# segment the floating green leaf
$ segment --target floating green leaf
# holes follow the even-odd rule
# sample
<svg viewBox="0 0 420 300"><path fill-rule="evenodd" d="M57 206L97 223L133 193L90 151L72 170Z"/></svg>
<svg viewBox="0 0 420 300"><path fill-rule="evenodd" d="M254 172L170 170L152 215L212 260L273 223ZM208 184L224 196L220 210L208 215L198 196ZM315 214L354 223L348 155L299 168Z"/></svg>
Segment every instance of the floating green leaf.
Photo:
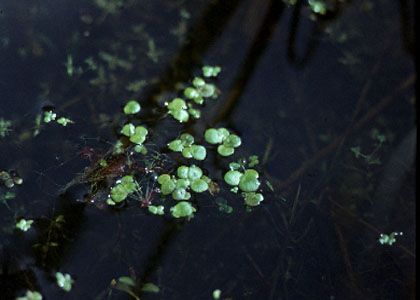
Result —
<svg viewBox="0 0 420 300"><path fill-rule="evenodd" d="M238 185L243 174L241 172L234 170L230 170L225 174L224 179L226 183L232 186L236 186Z"/></svg>
<svg viewBox="0 0 420 300"><path fill-rule="evenodd" d="M25 232L29 230L34 221L32 220L20 219L22 220L18 220L20 221L16 223L15 227L20 230Z"/></svg>
<svg viewBox="0 0 420 300"><path fill-rule="evenodd" d="M124 107L123 110L126 115L132 114L136 114L136 113L140 112L141 108L140 104L135 100L131 100L127 102Z"/></svg>
<svg viewBox="0 0 420 300"><path fill-rule="evenodd" d="M201 179L196 179L198 180L194 180L191 184L191 188L194 192L199 193L201 193L207 190L208 190L209 186L208 185L205 181Z"/></svg>
<svg viewBox="0 0 420 300"><path fill-rule="evenodd" d="M258 179L259 175L257 171L252 169L247 169L244 173L242 177L240 178L239 187L242 191L247 192L252 192L256 191L259 187L260 183Z"/></svg>
<svg viewBox="0 0 420 300"><path fill-rule="evenodd" d="M261 203L260 202L264 200L264 198L262 194L261 193L249 192L245 192L241 194L243 195L245 202L245 204L249 206L257 206Z"/></svg>
<svg viewBox="0 0 420 300"><path fill-rule="evenodd" d="M58 272L55 274L57 285L65 291L68 292L72 289L72 284L73 286L74 281L69 274L64 274L60 272Z"/></svg>
<svg viewBox="0 0 420 300"><path fill-rule="evenodd" d="M192 205L191 203L185 201L181 201L171 208L170 210L173 216L173 217L178 218L186 217L190 218L193 217L194 213L196 210Z"/></svg>

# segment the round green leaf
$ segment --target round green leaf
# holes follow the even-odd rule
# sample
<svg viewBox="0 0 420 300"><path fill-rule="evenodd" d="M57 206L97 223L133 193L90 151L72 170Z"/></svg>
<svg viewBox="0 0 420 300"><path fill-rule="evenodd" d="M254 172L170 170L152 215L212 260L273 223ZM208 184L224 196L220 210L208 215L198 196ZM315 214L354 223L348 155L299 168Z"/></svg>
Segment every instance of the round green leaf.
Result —
<svg viewBox="0 0 420 300"><path fill-rule="evenodd" d="M183 134L181 134L180 138L179 138L182 142L184 146L191 146L194 142L194 138L191 134L185 133Z"/></svg>
<svg viewBox="0 0 420 300"><path fill-rule="evenodd" d="M189 187L190 183L191 182L187 179L181 179L183 178L176 180L176 188L179 189L187 189Z"/></svg>
<svg viewBox="0 0 420 300"><path fill-rule="evenodd" d="M224 179L226 183L232 186L236 186L238 185L243 174L241 172L234 170L230 170L232 171L228 171L224 176Z"/></svg>
<svg viewBox="0 0 420 300"><path fill-rule="evenodd" d="M178 139L176 140L174 140L169 143L168 146L169 149L175 152L180 152L182 151L184 147L182 141Z"/></svg>
<svg viewBox="0 0 420 300"><path fill-rule="evenodd" d="M185 109L187 109L187 107L186 103L183 99L179 98L175 98L167 106L170 111L177 111Z"/></svg>
<svg viewBox="0 0 420 300"><path fill-rule="evenodd" d="M234 148L226 146L223 144L218 146L217 151L220 155L225 157L228 156L232 155L234 152Z"/></svg>
<svg viewBox="0 0 420 300"><path fill-rule="evenodd" d="M177 110L175 111L171 111L172 116L181 123L186 122L189 120L189 115L187 111L185 110Z"/></svg>
<svg viewBox="0 0 420 300"><path fill-rule="evenodd" d="M200 87L199 91L202 97L210 97L214 95L216 91L216 89L214 85L212 84L205 84L204 86Z"/></svg>
<svg viewBox="0 0 420 300"><path fill-rule="evenodd" d="M195 86L197 88L205 85L206 83L203 78L199 77L195 77L192 82L193 86Z"/></svg>
<svg viewBox="0 0 420 300"><path fill-rule="evenodd" d="M186 217L192 217L194 213L196 210L191 204L191 203L185 201L181 201L171 208L170 210L173 216L173 217L177 218Z"/></svg>
<svg viewBox="0 0 420 300"><path fill-rule="evenodd" d="M125 124L120 132L122 132L120 133L126 136L129 137L135 134L135 126L133 124L129 123L130 124Z"/></svg>
<svg viewBox="0 0 420 300"><path fill-rule="evenodd" d="M242 191L247 192L252 192L256 191L259 187L260 183L258 179L258 172L252 169L248 169L250 170L246 170L242 177L240 178L239 187Z"/></svg>
<svg viewBox="0 0 420 300"><path fill-rule="evenodd" d="M214 128L210 128L205 131L204 137L206 141L207 142L211 144L218 144L222 143L223 139L223 137L218 130Z"/></svg>
<svg viewBox="0 0 420 300"><path fill-rule="evenodd" d="M164 182L172 180L171 179L171 178L169 174L161 174L158 178L157 180L159 184L163 184Z"/></svg>
<svg viewBox="0 0 420 300"><path fill-rule="evenodd" d="M244 201L245 199L245 204L249 206L257 206L261 203L260 202L264 200L264 198L262 194L261 193L249 192L245 192L247 193L243 193Z"/></svg>
<svg viewBox="0 0 420 300"><path fill-rule="evenodd" d="M241 145L241 141L240 137L234 134L230 134L226 139L224 142L224 143L226 146L236 148L240 146Z"/></svg>
<svg viewBox="0 0 420 300"><path fill-rule="evenodd" d="M180 166L181 167L178 167L177 171L177 175L180 179L181 178L187 179L188 177L188 175L189 167L185 166Z"/></svg>
<svg viewBox="0 0 420 300"><path fill-rule="evenodd" d="M191 147L187 147L183 149L182 152L183 157L188 158L192 158L193 156L192 152L192 148Z"/></svg>
<svg viewBox="0 0 420 300"><path fill-rule="evenodd" d="M176 189L172 192L172 196L174 200L186 200L190 199L191 195L191 194L184 189L178 188L180 189Z"/></svg>
<svg viewBox="0 0 420 300"><path fill-rule="evenodd" d="M206 148L200 145L194 145L192 146L191 147L191 153L194 159L199 160L204 160L206 157Z"/></svg>
<svg viewBox="0 0 420 300"><path fill-rule="evenodd" d="M189 87L185 89L184 92L185 97L189 98L187 99L192 99L200 97L200 95L198 91L195 88Z"/></svg>
<svg viewBox="0 0 420 300"><path fill-rule="evenodd" d="M134 100L129 100L124 107L124 113L128 115L129 114L134 114L138 113L141 109L141 108L140 104L136 101Z"/></svg>
<svg viewBox="0 0 420 300"><path fill-rule="evenodd" d="M189 167L188 172L188 179L192 180L192 181L200 178L203 174L202 169L194 165L193 165Z"/></svg>
<svg viewBox="0 0 420 300"><path fill-rule="evenodd" d="M206 191L209 187L206 181L205 181L201 179L196 179L198 180L194 180L191 184L191 188L194 192L199 193Z"/></svg>
<svg viewBox="0 0 420 300"><path fill-rule="evenodd" d="M161 184L161 191L162 195L168 195L172 193L175 190L176 186L175 182L174 181L170 179L165 181Z"/></svg>

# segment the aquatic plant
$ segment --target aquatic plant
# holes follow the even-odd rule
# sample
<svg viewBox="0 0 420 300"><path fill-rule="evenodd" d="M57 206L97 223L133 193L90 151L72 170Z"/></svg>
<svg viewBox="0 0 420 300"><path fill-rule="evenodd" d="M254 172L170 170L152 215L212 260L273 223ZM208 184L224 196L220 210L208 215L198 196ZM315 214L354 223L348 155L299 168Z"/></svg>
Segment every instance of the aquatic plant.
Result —
<svg viewBox="0 0 420 300"><path fill-rule="evenodd" d="M66 126L69 124L74 123L74 121L68 118L64 117L59 117L57 120L57 114L54 112L50 110L49 111L45 111L43 115L43 119L44 123L49 123L55 121L56 121L56 123L65 127Z"/></svg>
<svg viewBox="0 0 420 300"><path fill-rule="evenodd" d="M32 291L28 290L25 295L26 296L19 297L15 299L18 300L41 300L43 299L42 295L38 292L36 291Z"/></svg>
<svg viewBox="0 0 420 300"><path fill-rule="evenodd" d="M67 292L71 291L74 281L70 275L71 274L64 274L60 272L56 272L55 276L57 285L65 291Z"/></svg>
<svg viewBox="0 0 420 300"><path fill-rule="evenodd" d="M400 235L404 235L403 234L402 232L393 232L389 234L380 234L380 236L378 240L381 245L387 245L392 246L396 241L396 236Z"/></svg>
<svg viewBox="0 0 420 300"><path fill-rule="evenodd" d="M0 118L0 138L4 138L5 137L12 131L11 127L12 123L11 121Z"/></svg>
<svg viewBox="0 0 420 300"><path fill-rule="evenodd" d="M27 220L22 218L16 223L15 227L20 230L25 232L29 230L31 227L34 221L32 220Z"/></svg>

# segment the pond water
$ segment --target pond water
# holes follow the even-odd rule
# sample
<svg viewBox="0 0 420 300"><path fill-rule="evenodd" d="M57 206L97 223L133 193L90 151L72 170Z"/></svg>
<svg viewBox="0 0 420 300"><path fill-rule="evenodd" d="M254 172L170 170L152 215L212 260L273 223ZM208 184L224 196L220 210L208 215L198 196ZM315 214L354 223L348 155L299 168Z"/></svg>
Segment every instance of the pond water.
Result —
<svg viewBox="0 0 420 300"><path fill-rule="evenodd" d="M415 299L415 186L416 136L413 1L369 0L282 0L239 1L201 0L106 0L40 1L4 0L0 1L0 299L23 298L28 291L38 292L45 299ZM170 210L178 201L161 195L156 177L165 173L175 174L178 166L197 164L211 180L210 189L187 200L196 210L193 216L176 219ZM178 123L164 105L182 94L205 65L222 67L217 78L204 78L216 99L192 106L201 110L201 118ZM224 180L230 162L249 160L240 170L255 168L258 172L258 191L265 199L256 206L246 205L240 189L236 194ZM207 143L202 134L210 127L227 129L243 141L230 157L218 155L217 146ZM208 149L205 161L189 159L169 150L166 144L183 134L188 133ZM127 123L144 126L149 131L144 144L148 154L134 153L134 145L120 131ZM138 184L136 191L116 205L110 205L109 196L123 175L131 175ZM70 274L72 282L69 292L58 286L56 273ZM138 114L125 114L123 109L128 100L136 100L142 108ZM164 216L151 214L148 205L164 205ZM32 220L29 230L17 229L20 220ZM259 164L248 166L253 155L258 156ZM23 299L41 299L29 294Z"/></svg>

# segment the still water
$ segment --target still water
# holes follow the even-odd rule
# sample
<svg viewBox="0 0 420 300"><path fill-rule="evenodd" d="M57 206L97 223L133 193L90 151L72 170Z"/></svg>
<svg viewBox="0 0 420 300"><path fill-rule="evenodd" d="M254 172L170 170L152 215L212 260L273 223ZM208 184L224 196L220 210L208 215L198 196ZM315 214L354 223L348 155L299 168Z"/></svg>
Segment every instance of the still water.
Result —
<svg viewBox="0 0 420 300"><path fill-rule="evenodd" d="M44 299L415 299L415 163L416 135L413 1L369 0L271 0L206 0L96 0L50 1L0 0L0 214L0 299L15 299L35 290ZM178 165L198 165L211 180L208 191L193 194L187 201L197 211L188 218L173 218L170 208L177 203L171 196L162 197L156 177L165 173L175 174ZM174 119L165 103L179 97L206 65L222 67L218 78L204 78L217 88L203 106L186 101L202 111L200 118L181 123ZM248 160L241 170L253 168L259 173L257 192L265 198L256 206L246 205L240 190L234 194L223 178L231 162L242 162ZM217 147L206 142L203 134L209 127L226 128L243 141L230 157L217 154ZM169 150L167 144L183 133L194 135L196 143L207 147L206 160L191 160ZM133 175L138 184L136 192L116 206L107 204L109 193L123 175ZM145 145L148 154L133 153L134 146L120 131L128 122L148 129ZM123 109L128 100L136 100L142 108L138 114L124 114ZM57 284L56 272L70 275L68 292ZM149 206L164 206L164 216L151 214ZM27 229L15 225L25 219L32 225ZM249 166L252 155L258 156L259 164ZM123 142L119 152L115 150L119 140Z"/></svg>

